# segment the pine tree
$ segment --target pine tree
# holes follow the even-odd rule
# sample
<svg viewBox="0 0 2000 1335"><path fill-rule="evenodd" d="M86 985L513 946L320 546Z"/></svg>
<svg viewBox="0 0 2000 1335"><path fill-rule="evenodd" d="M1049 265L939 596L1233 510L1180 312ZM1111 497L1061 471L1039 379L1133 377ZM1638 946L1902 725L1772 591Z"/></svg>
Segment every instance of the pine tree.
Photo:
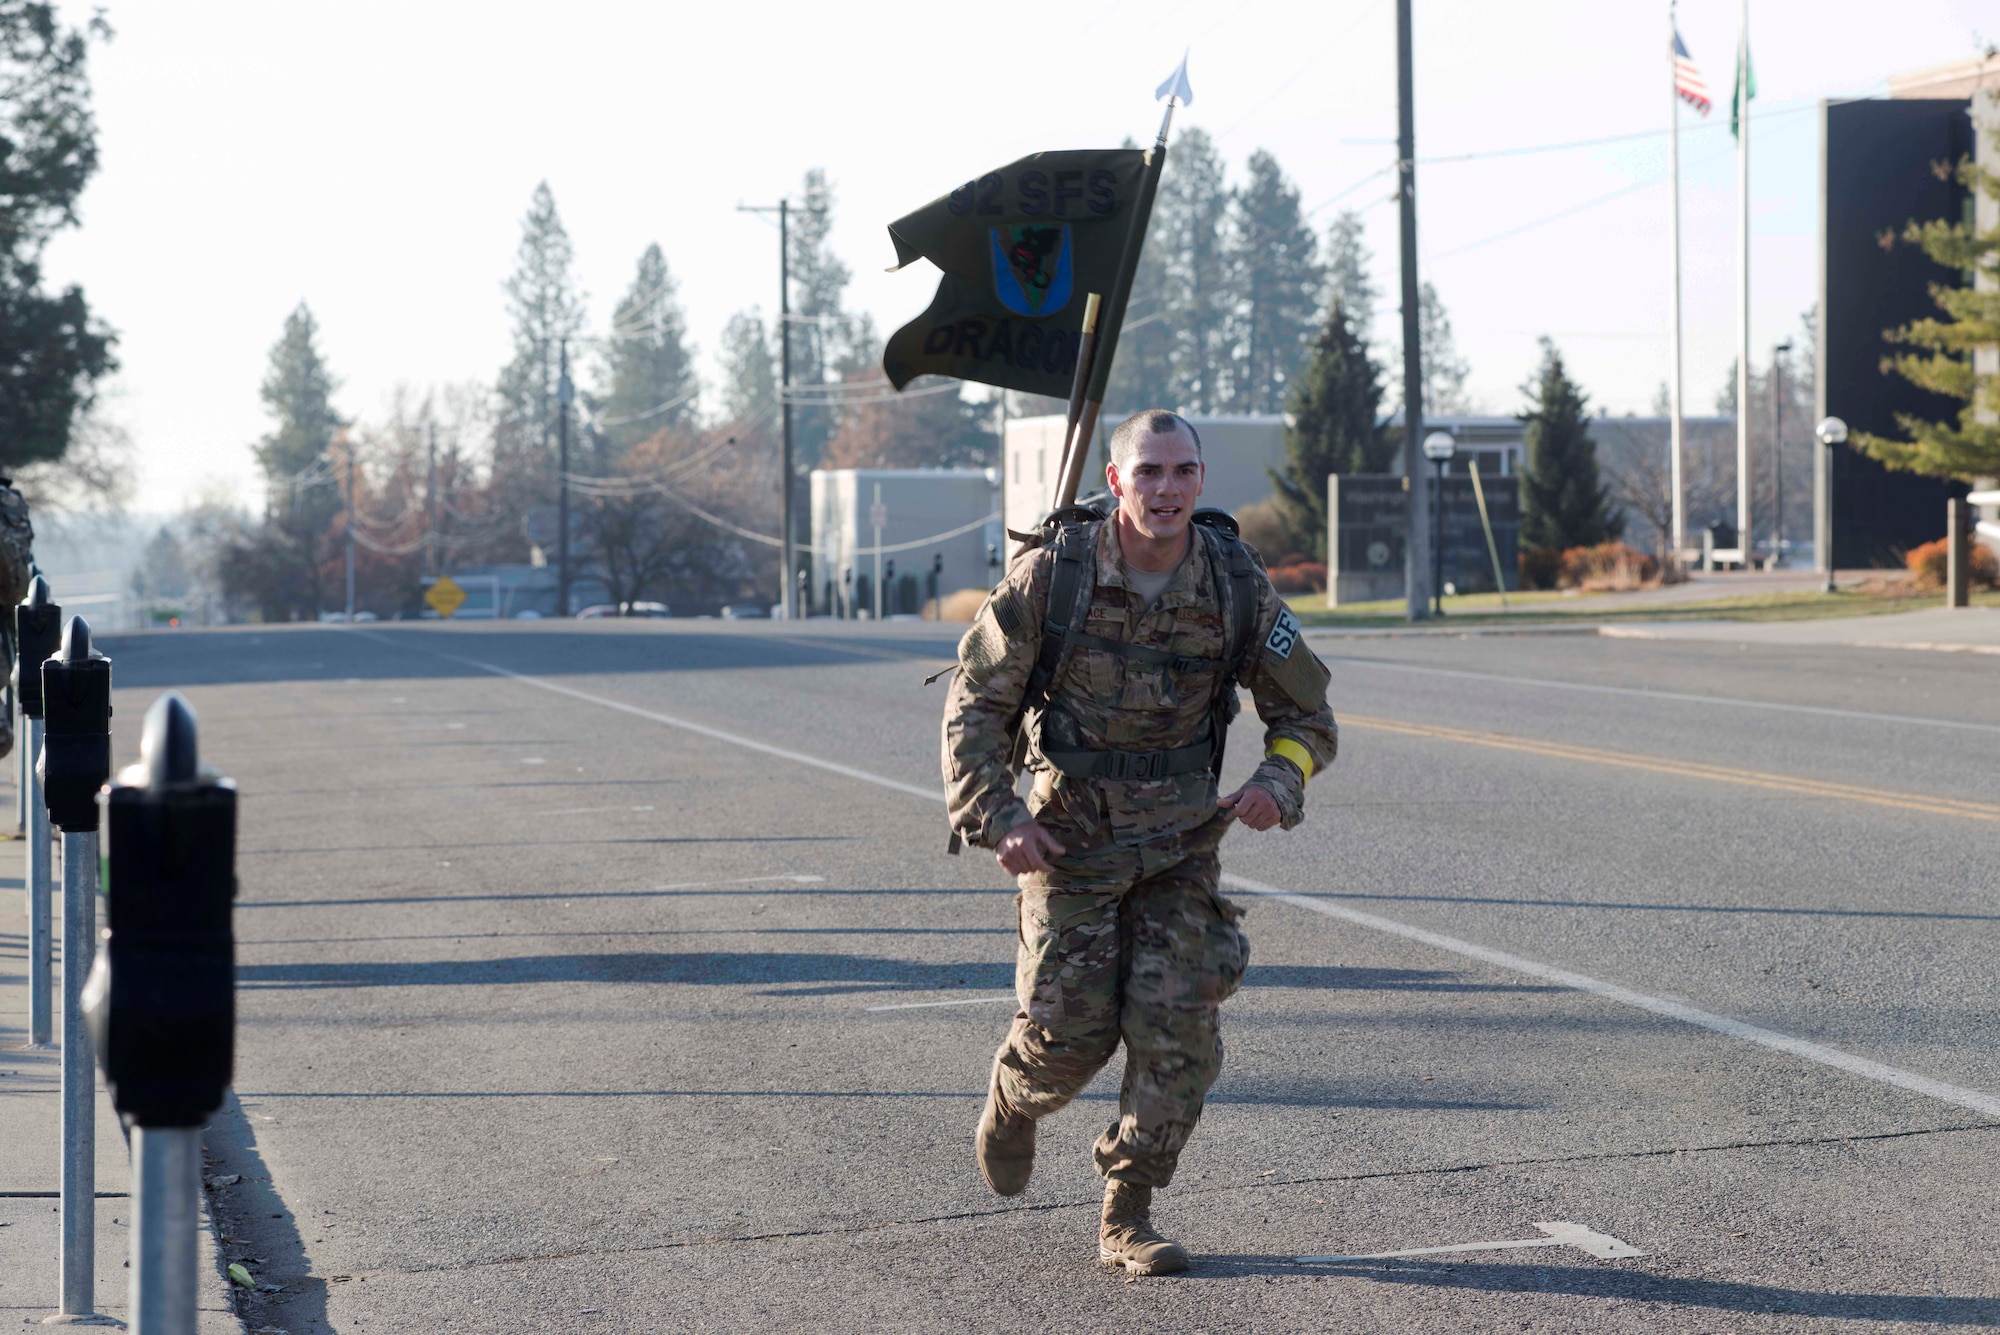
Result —
<svg viewBox="0 0 2000 1335"><path fill-rule="evenodd" d="M676 297L677 287L658 244L650 245L641 257L632 286L615 309L606 361L602 418L616 455L660 429L693 420L698 381L685 334L685 319Z"/></svg>
<svg viewBox="0 0 2000 1335"><path fill-rule="evenodd" d="M1176 191L1175 245L1171 253L1170 279L1180 322L1176 331L1175 380L1177 401L1196 413L1219 413L1227 408L1230 392L1232 317L1235 298L1230 241L1231 194L1227 188L1223 163L1206 134L1191 128L1175 147L1184 168L1181 187Z"/></svg>
<svg viewBox="0 0 2000 1335"><path fill-rule="evenodd" d="M1469 364L1458 355L1449 315L1433 285L1426 280L1420 285L1419 324L1422 381L1424 397L1423 411L1428 416L1471 412L1472 408L1465 386L1470 372ZM1402 407L1401 378L1398 373L1392 386L1391 401L1397 411ZM1400 336L1393 345L1391 365L1400 368L1402 363Z"/></svg>
<svg viewBox="0 0 2000 1335"><path fill-rule="evenodd" d="M1364 343L1371 342L1375 310L1380 294L1370 271L1372 256L1365 245L1362 219L1356 211L1346 210L1339 213L1328 229L1325 250L1328 306L1339 305L1345 310L1355 335Z"/></svg>
<svg viewBox="0 0 2000 1335"><path fill-rule="evenodd" d="M555 396L560 340L576 336L584 322L583 300L571 276L573 249L546 181L533 191L530 210L523 218L515 271L503 284L513 325L514 356L499 376L498 393L501 401L500 442L503 454L550 447L555 433Z"/></svg>
<svg viewBox="0 0 2000 1335"><path fill-rule="evenodd" d="M1931 292L1944 317L1919 320L1886 334L1890 342L1921 351L1900 353L1884 360L1884 367L1923 389L1963 404L1954 421L1928 421L1911 414L1896 415L1905 440L1857 432L1855 446L1891 468L1966 480L2000 473L2000 374L1994 373L1992 349L2000 342L2000 224L1981 232L1972 222L1935 220L1909 223L1902 241L1920 246L1931 259L1950 270L1975 276L1975 282L1933 284ZM1958 178L1966 187L2000 201L2000 178L1968 159L1959 165Z"/></svg>
<svg viewBox="0 0 2000 1335"><path fill-rule="evenodd" d="M236 583L254 594L267 620L320 614L327 591L325 568L344 501L330 469L336 434L345 425L330 403L336 384L318 347L316 321L303 301L286 319L281 337L272 348L259 395L276 426L252 448L266 479L266 521L257 541L236 553Z"/></svg>
<svg viewBox="0 0 2000 1335"><path fill-rule="evenodd" d="M1114 364L1110 400L1119 411L1157 405L1199 414L1227 409L1233 293L1227 240L1230 203L1223 164L1206 132L1193 126L1180 135L1169 152Z"/></svg>
<svg viewBox="0 0 2000 1335"><path fill-rule="evenodd" d="M1470 412L1471 406L1465 387L1470 371L1469 364L1458 355L1450 319L1432 284L1425 280L1420 287L1420 327L1421 369L1426 413L1451 414Z"/></svg>
<svg viewBox="0 0 2000 1335"><path fill-rule="evenodd" d="M759 311L754 308L734 314L724 328L721 345L723 373L721 388L723 421L740 440L776 438L779 384L775 357Z"/></svg>
<svg viewBox="0 0 2000 1335"><path fill-rule="evenodd" d="M1521 481L1522 522L1519 542L1524 549L1562 550L1579 546L1593 546L1621 536L1623 519L1612 512L1608 488L1601 484L1595 448L1587 431L1587 397L1567 375L1562 358L1551 339L1541 339L1542 361L1537 374L1522 387L1532 406L1518 417L1524 423L1527 467Z"/></svg>
<svg viewBox="0 0 2000 1335"><path fill-rule="evenodd" d="M72 284L54 295L43 290L41 263L47 242L60 230L77 225L76 204L99 163L86 62L90 37L109 38L110 30L99 12L84 28L64 28L58 6L33 0L14 0L0 7L0 148L4 148L5 188L0 191L0 467L60 459L69 447L72 428L93 404L95 383L116 369L113 334L92 313L81 288Z"/></svg>
<svg viewBox="0 0 2000 1335"><path fill-rule="evenodd" d="M1286 433L1286 465L1282 471L1273 470L1274 502L1292 548L1325 557L1327 526L1326 502L1328 474L1384 473L1390 467L1398 440L1380 424L1381 375L1345 306L1335 302L1315 346L1312 359L1294 384L1290 408L1294 421Z"/></svg>
<svg viewBox="0 0 2000 1335"><path fill-rule="evenodd" d="M1317 241L1301 212L1299 192L1270 153L1261 149L1249 158L1247 183L1234 194L1233 265L1235 295L1231 407L1246 413L1278 413L1287 399L1290 382L1305 361L1316 324L1317 304L1323 281L1316 259Z"/></svg>
<svg viewBox="0 0 2000 1335"><path fill-rule="evenodd" d="M1149 230L1135 275L1106 393L1113 419L1149 407L1174 408L1179 401L1172 381L1178 310L1170 275L1173 257L1177 189L1184 174L1182 147L1177 144L1166 160ZM1128 136L1122 147L1135 150L1136 144Z"/></svg>
<svg viewBox="0 0 2000 1335"><path fill-rule="evenodd" d="M802 206L789 215L789 252L793 317L790 346L791 379L795 385L818 385L835 378L853 331L842 306L850 271L831 249L834 195L824 168L813 168L805 174ZM802 404L794 410L795 461L802 467L814 467L837 425L835 409L831 405Z"/></svg>

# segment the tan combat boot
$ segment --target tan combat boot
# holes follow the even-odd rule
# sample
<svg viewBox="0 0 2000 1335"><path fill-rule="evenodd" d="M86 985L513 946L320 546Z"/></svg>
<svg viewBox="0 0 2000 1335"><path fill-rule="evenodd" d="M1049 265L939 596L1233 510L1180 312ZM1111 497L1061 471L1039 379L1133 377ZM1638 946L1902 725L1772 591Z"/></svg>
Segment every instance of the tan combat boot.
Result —
<svg viewBox="0 0 2000 1335"><path fill-rule="evenodd" d="M1035 1123L1033 1119L1006 1109L1002 1103L998 1083L998 1065L996 1061L985 1105L976 1132L975 1153L983 1177L998 1195L1008 1197L1020 1194L1027 1186L1032 1172L1035 1149Z"/></svg>
<svg viewBox="0 0 2000 1335"><path fill-rule="evenodd" d="M1178 1273L1187 1270L1190 1258L1180 1245L1159 1235L1148 1219L1153 1189L1114 1180L1107 1183L1100 1232L1100 1263L1120 1267L1133 1274L1148 1276Z"/></svg>

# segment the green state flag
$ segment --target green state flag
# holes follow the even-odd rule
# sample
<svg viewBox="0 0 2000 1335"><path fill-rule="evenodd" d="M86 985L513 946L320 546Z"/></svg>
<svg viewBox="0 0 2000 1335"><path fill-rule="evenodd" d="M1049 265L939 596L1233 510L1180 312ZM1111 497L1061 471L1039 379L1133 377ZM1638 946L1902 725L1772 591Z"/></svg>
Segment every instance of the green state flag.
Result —
<svg viewBox="0 0 2000 1335"><path fill-rule="evenodd" d="M899 390L919 375L940 375L1059 398L1070 394L1087 294L1111 295L1119 275L1135 208L1147 208L1147 154L1137 148L1037 153L970 181L889 226L900 269L921 256L945 271L929 309L889 338L882 363L890 382Z"/></svg>
<svg viewBox="0 0 2000 1335"><path fill-rule="evenodd" d="M1730 127L1732 138L1740 141L1741 135L1740 121L1748 116L1748 104L1756 95L1756 83L1746 32L1740 42L1735 84L1732 94Z"/></svg>

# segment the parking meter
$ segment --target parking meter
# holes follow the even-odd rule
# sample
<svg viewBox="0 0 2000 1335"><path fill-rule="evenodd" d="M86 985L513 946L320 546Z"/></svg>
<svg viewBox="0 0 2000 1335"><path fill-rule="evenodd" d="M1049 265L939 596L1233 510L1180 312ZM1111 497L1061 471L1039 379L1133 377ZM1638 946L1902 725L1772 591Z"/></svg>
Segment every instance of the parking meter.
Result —
<svg viewBox="0 0 2000 1335"><path fill-rule="evenodd" d="M50 600L48 582L39 574L32 578L27 598L16 608L17 654L13 672L16 695L24 717L40 719L43 715L40 665L58 652L61 628L61 607Z"/></svg>
<svg viewBox="0 0 2000 1335"><path fill-rule="evenodd" d="M98 818L97 791L110 776L111 660L91 649L89 625L81 616L71 616L64 628L59 652L41 665L42 700L46 729L42 753L37 762L51 822L66 834L96 831Z"/></svg>
<svg viewBox="0 0 2000 1335"><path fill-rule="evenodd" d="M183 698L170 692L149 708L143 729L140 762L127 768L97 795L103 818L106 930L84 997L84 1010L115 1107L129 1126L198 1127L219 1107L232 1077L234 1027L232 902L234 895L235 784L198 764L196 716Z"/></svg>

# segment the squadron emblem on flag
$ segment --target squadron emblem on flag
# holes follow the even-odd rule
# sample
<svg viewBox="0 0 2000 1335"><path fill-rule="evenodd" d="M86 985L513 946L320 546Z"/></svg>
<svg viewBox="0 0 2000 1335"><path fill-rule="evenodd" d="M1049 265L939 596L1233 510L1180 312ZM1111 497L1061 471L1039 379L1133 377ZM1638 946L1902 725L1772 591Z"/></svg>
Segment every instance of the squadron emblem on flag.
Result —
<svg viewBox="0 0 2000 1335"><path fill-rule="evenodd" d="M990 228L990 242L995 292L1000 303L1009 311L1029 318L1051 315L1067 306L1073 290L1071 238L1069 224L1042 225L1030 224Z"/></svg>

